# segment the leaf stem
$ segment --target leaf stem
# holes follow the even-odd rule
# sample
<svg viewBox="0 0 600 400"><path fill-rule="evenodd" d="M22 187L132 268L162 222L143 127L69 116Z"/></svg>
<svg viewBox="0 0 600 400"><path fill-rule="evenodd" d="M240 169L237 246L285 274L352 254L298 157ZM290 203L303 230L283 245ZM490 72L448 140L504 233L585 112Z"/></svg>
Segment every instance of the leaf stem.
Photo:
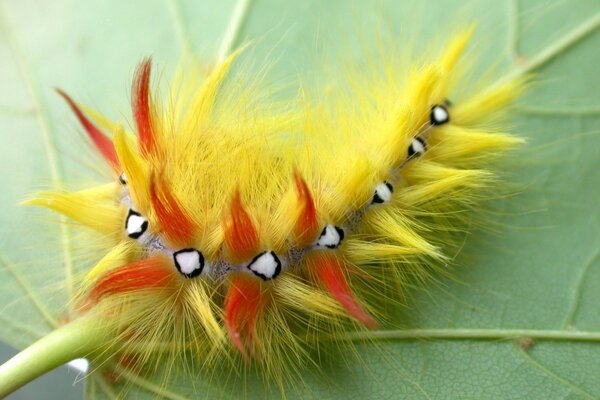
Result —
<svg viewBox="0 0 600 400"><path fill-rule="evenodd" d="M89 318L79 318L70 323L59 328L34 343L0 366L0 399L5 397L22 386L45 373L74 359L88 356L91 353L107 342L107 336L101 329L95 328Z"/></svg>
<svg viewBox="0 0 600 400"><path fill-rule="evenodd" d="M344 338L351 341L388 340L446 339L481 340L507 340L521 338L528 338L540 340L593 342L600 341L600 332L560 330L509 329L412 329L410 330L393 330L371 331L349 332L345 333Z"/></svg>

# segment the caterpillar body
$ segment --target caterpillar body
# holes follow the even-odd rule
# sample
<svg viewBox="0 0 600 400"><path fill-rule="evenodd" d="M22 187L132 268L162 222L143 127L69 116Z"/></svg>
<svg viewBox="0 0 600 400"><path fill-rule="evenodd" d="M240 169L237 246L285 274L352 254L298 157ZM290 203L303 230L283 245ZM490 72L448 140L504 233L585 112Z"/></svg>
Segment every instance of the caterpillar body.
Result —
<svg viewBox="0 0 600 400"><path fill-rule="evenodd" d="M401 303L407 286L444 272L452 257L449 248L455 235L468 228L469 213L495 186L495 174L490 168L496 157L523 143L522 139L503 132L502 117L507 106L522 92L525 78L497 82L469 96L454 96L455 86L464 72L459 60L473 31L456 34L441 53L427 58L418 69L403 63L390 66L377 77L355 76L321 99L303 97L285 104L269 103L258 86L263 83L233 70L242 50L235 52L203 77L179 75L165 99L151 87L152 60L144 59L137 68L132 86L133 133L82 106L60 91L114 176L113 181L76 192L41 192L25 203L46 207L98 232L107 252L81 281L73 301L76 319L84 319L105 335L104 351L86 354L93 362L125 356L146 369L191 357L207 368L223 363L253 363L280 387L300 365L310 363L322 336L338 341L346 330L373 329L392 320L381 303Z"/></svg>

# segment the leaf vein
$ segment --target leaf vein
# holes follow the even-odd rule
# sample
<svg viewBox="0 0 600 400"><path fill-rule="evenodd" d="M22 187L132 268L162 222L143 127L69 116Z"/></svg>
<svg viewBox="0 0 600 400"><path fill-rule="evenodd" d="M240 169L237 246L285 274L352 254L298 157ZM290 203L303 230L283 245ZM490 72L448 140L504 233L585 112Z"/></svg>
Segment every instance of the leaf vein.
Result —
<svg viewBox="0 0 600 400"><path fill-rule="evenodd" d="M432 328L430 329L392 330L368 331L346 332L344 336L344 340L355 341L394 340L417 340L421 339L440 340L511 340L524 337L531 338L536 340L559 341L588 342L596 342L600 341L600 332L561 330L508 329L440 329Z"/></svg>
<svg viewBox="0 0 600 400"><path fill-rule="evenodd" d="M568 328L573 325L576 316L579 308L581 297L581 293L589 271L596 262L600 260L600 249L594 255L585 265L582 269L576 283L575 289L573 295L573 299L565 320L564 327Z"/></svg>
<svg viewBox="0 0 600 400"><path fill-rule="evenodd" d="M514 70L509 76L510 77L531 72L545 65L562 53L590 35L600 27L600 13L597 13L577 27L566 34L557 41L547 46Z"/></svg>
<svg viewBox="0 0 600 400"><path fill-rule="evenodd" d="M4 255L0 254L0 263L4 265L5 270L9 272L17 283L25 293L28 299L51 328L57 328L59 325L57 320L43 304L27 281L16 269L12 263L7 260Z"/></svg>
<svg viewBox="0 0 600 400"><path fill-rule="evenodd" d="M525 351L521 348L517 347L518 354L522 357L524 361L540 371L549 377L566 387L573 392L592 400L597 398L584 390L578 387L574 384L543 365L532 357Z"/></svg>
<svg viewBox="0 0 600 400"><path fill-rule="evenodd" d="M216 59L217 63L221 63L225 60L237 43L242 29L248 15L252 0L238 0L236 4L227 28L224 35L223 40L217 54L217 58Z"/></svg>
<svg viewBox="0 0 600 400"><path fill-rule="evenodd" d="M40 336L37 332L32 331L30 327L16 323L15 321L4 316L0 314L0 319L5 325L10 327L15 330L19 331L26 334L30 336L30 339L37 340L41 337Z"/></svg>
<svg viewBox="0 0 600 400"><path fill-rule="evenodd" d="M12 25L6 12L1 3L0 5L0 29L3 30L8 40L8 44L18 66L24 82L27 87L31 100L34 104L34 108L38 111L37 118L40 124L44 146L49 165L50 174L52 179L54 188L57 189L63 175L62 166L57 154L56 137L48 107L41 92L39 84L35 76L16 31ZM73 270L73 263L71 253L71 241L69 227L64 223L60 223L60 229L61 243L63 250L65 278L68 295L70 300L74 293ZM60 217L61 222L65 221L65 217Z"/></svg>
<svg viewBox="0 0 600 400"><path fill-rule="evenodd" d="M192 51L192 43L190 34L182 12L181 4L179 0L168 0L169 7L174 26L178 37L182 47L184 53L188 53Z"/></svg>

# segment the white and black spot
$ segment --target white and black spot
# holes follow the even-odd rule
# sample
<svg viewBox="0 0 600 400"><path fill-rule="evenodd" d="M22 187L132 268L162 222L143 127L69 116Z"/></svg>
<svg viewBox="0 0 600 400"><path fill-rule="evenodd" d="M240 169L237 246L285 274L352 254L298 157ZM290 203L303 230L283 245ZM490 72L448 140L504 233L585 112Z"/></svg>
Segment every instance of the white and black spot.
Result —
<svg viewBox="0 0 600 400"><path fill-rule="evenodd" d="M269 252L264 252L256 256L247 266L247 267L251 272L265 281L273 279L279 275L281 271L282 267L281 261L273 251L267 251Z"/></svg>
<svg viewBox="0 0 600 400"><path fill-rule="evenodd" d="M124 172L120 174L118 179L121 184L125 186L127 185L127 180L125 172Z"/></svg>
<svg viewBox="0 0 600 400"><path fill-rule="evenodd" d="M173 258L175 266L182 275L187 278L193 278L201 274L203 270L204 266L204 258L201 252L195 249L191 248L186 248L173 253Z"/></svg>
<svg viewBox="0 0 600 400"><path fill-rule="evenodd" d="M385 180L383 183L379 183L375 188L375 190L372 201L373 204L379 204L386 203L390 202L392 197L393 191L393 185Z"/></svg>
<svg viewBox="0 0 600 400"><path fill-rule="evenodd" d="M327 224L321 233L317 241L316 245L319 247L325 247L330 249L334 249L338 247L341 243L345 236L344 230L342 228L329 224Z"/></svg>
<svg viewBox="0 0 600 400"><path fill-rule="evenodd" d="M425 142L422 138L418 137L412 140L408 148L408 157L419 156L425 153L427 147Z"/></svg>
<svg viewBox="0 0 600 400"><path fill-rule="evenodd" d="M449 122L450 118L448 110L445 105L441 105L437 104L439 105L434 105L431 109L430 117L430 121L432 125L441 125Z"/></svg>
<svg viewBox="0 0 600 400"><path fill-rule="evenodd" d="M130 209L128 214L126 218L125 227L127 234L130 238L137 239L141 237L148 229L148 221L141 214L137 212L132 209Z"/></svg>

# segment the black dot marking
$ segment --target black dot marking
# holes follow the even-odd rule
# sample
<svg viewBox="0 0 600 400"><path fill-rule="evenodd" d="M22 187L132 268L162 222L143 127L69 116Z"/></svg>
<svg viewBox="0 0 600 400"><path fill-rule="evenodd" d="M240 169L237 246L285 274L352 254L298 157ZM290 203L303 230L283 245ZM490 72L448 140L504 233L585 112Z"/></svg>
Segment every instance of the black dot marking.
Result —
<svg viewBox="0 0 600 400"><path fill-rule="evenodd" d="M247 267L253 274L261 278L262 280L267 281L275 278L281 273L282 267L281 261L273 251L263 252L254 257ZM271 270L266 272L265 267ZM272 262L272 265L268 265L269 262ZM269 255L270 259L265 256ZM261 258L266 258L262 261Z"/></svg>
<svg viewBox="0 0 600 400"><path fill-rule="evenodd" d="M431 108L430 117L430 121L432 125L440 125L448 123L450 120L449 112L445 105L437 104L439 105L435 105Z"/></svg>
<svg viewBox="0 0 600 400"><path fill-rule="evenodd" d="M392 194L394 190L393 188L393 185L390 183L386 181L384 181L385 186L389 189Z"/></svg>
<svg viewBox="0 0 600 400"><path fill-rule="evenodd" d="M127 185L127 182L126 177L124 172L121 174L120 174L118 179L121 184L125 186Z"/></svg>
<svg viewBox="0 0 600 400"><path fill-rule="evenodd" d="M185 277L189 279L199 276L202 272L204 268L205 262L204 258L201 252L195 249L191 248L185 248L173 253L173 260L176 267L179 272ZM197 256L198 257L197 261L193 259L193 263L182 264L184 261L183 256L188 255L193 257Z"/></svg>
<svg viewBox="0 0 600 400"><path fill-rule="evenodd" d="M427 147L426 143L425 142L422 138L418 137L417 137L412 140L412 141L408 148L408 157L410 158L417 155L421 155L426 151Z"/></svg>
<svg viewBox="0 0 600 400"><path fill-rule="evenodd" d="M146 231L148 227L148 222L146 219L142 222L137 230L133 231L130 230L130 223L131 218L137 217L139 218L143 218L141 214L131 209L130 209L128 214L126 218L125 227L126 232L127 232L129 237L133 239L137 239L143 235Z"/></svg>

